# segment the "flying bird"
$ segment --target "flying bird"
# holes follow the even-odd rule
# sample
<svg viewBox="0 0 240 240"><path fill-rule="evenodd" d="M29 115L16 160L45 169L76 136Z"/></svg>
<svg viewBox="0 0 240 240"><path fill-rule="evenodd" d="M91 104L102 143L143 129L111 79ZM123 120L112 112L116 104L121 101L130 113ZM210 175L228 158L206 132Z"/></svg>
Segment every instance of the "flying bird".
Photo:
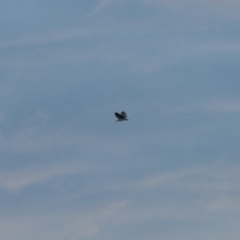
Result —
<svg viewBox="0 0 240 240"><path fill-rule="evenodd" d="M115 111L115 116L116 116L118 120L115 121L124 121L129 119L127 119L127 115L123 110L120 114L116 112Z"/></svg>

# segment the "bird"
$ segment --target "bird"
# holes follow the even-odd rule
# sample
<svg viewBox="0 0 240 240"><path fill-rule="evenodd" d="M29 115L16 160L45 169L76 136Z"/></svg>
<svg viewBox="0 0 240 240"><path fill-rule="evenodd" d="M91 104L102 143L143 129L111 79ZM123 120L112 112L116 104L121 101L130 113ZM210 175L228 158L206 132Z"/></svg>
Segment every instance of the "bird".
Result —
<svg viewBox="0 0 240 240"><path fill-rule="evenodd" d="M115 121L127 121L128 119L127 120L127 115L123 110L120 114L116 112L115 111L115 116L116 116L118 120Z"/></svg>

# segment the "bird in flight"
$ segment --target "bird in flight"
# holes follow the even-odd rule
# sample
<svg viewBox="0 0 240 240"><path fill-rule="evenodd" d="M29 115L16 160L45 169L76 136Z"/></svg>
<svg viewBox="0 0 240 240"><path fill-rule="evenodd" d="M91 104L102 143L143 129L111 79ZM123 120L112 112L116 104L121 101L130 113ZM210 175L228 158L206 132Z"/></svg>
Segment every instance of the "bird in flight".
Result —
<svg viewBox="0 0 240 240"><path fill-rule="evenodd" d="M118 120L115 121L125 121L129 119L127 119L127 115L123 110L120 114L116 112L115 111L115 116L116 116Z"/></svg>

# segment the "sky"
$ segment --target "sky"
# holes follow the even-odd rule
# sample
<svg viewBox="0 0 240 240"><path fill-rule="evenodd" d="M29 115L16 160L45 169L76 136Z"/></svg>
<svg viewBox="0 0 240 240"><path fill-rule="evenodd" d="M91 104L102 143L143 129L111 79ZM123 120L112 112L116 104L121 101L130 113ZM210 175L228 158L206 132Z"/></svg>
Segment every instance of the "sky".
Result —
<svg viewBox="0 0 240 240"><path fill-rule="evenodd" d="M40 240L44 239L59 240L194 240L240 240L240 166L239 161L240 123L240 31L240 0L122 0L41 0L2 0L0 10L0 208L0 226L1 240ZM128 122L115 122L114 112L124 111L128 114Z"/></svg>

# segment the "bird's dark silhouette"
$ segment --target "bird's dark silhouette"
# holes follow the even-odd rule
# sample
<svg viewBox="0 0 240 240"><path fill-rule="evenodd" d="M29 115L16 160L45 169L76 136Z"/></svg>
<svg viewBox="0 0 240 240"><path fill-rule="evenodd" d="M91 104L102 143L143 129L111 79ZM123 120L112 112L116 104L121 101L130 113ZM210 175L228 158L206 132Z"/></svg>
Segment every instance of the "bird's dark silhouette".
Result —
<svg viewBox="0 0 240 240"><path fill-rule="evenodd" d="M128 119L127 118L127 114L123 111L120 113L115 112L115 116L116 116L118 120L115 121L127 121Z"/></svg>

